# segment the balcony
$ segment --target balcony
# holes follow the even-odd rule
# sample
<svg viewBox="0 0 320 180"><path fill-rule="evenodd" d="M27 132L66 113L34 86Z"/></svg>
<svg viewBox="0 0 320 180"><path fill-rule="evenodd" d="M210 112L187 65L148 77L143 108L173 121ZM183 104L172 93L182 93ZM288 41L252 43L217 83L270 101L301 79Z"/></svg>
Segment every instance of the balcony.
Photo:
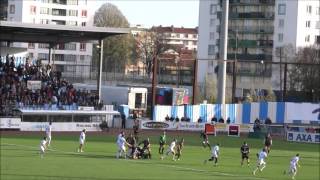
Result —
<svg viewBox="0 0 320 180"><path fill-rule="evenodd" d="M52 3L55 4L67 5L67 0L52 0Z"/></svg>
<svg viewBox="0 0 320 180"><path fill-rule="evenodd" d="M229 39L229 43L228 47L232 48L236 48L236 45L239 48L272 48L273 46L273 40L238 40L237 45L235 39Z"/></svg>
<svg viewBox="0 0 320 180"><path fill-rule="evenodd" d="M245 60L260 61L262 60L267 61L271 61L272 59L272 55L260 54L236 54L237 58L237 60ZM228 59L233 59L231 60L235 59L235 55L232 53L228 53L227 56Z"/></svg>
<svg viewBox="0 0 320 180"><path fill-rule="evenodd" d="M251 62L251 66L249 63L238 63L237 66L236 75L239 76L258 77L271 77L272 75L272 69L270 65L264 65L257 63L254 66ZM226 71L228 75L233 75L233 63L228 63L227 66Z"/></svg>
<svg viewBox="0 0 320 180"><path fill-rule="evenodd" d="M229 33L234 33L235 29L238 33L244 33L248 34L246 33L253 34L273 34L274 30L274 27L266 26L229 26Z"/></svg>
<svg viewBox="0 0 320 180"><path fill-rule="evenodd" d="M67 12L66 14L66 9L54 9L53 7L52 11L52 15L57 16L66 16Z"/></svg>
<svg viewBox="0 0 320 180"><path fill-rule="evenodd" d="M264 12L246 12L242 13L230 12L229 14L229 18L232 19L256 19L269 20L273 20L274 18L274 13L268 12L270 13Z"/></svg>
<svg viewBox="0 0 320 180"><path fill-rule="evenodd" d="M254 5L258 6L263 5L275 5L275 0L230 0L230 6L239 6L241 5L246 6L248 5L252 6Z"/></svg>

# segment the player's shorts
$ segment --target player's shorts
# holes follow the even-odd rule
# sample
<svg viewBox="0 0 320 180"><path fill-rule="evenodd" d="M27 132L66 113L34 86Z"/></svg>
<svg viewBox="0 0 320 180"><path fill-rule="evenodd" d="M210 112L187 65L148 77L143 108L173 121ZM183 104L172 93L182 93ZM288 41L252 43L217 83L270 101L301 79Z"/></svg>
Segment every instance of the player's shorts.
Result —
<svg viewBox="0 0 320 180"><path fill-rule="evenodd" d="M118 150L121 151L126 151L125 145L118 145Z"/></svg>
<svg viewBox="0 0 320 180"><path fill-rule="evenodd" d="M44 153L45 149L43 146L40 146L40 152L43 153Z"/></svg>
<svg viewBox="0 0 320 180"><path fill-rule="evenodd" d="M46 136L48 141L51 141L51 135L48 135Z"/></svg>
<svg viewBox="0 0 320 180"><path fill-rule="evenodd" d="M290 167L290 171L292 172L296 172L297 170L297 166L295 164L291 164Z"/></svg>
<svg viewBox="0 0 320 180"><path fill-rule="evenodd" d="M85 140L81 139L80 138L79 143L83 145Z"/></svg>
<svg viewBox="0 0 320 180"><path fill-rule="evenodd" d="M175 153L174 148L169 148L167 151L167 153Z"/></svg>
<svg viewBox="0 0 320 180"><path fill-rule="evenodd" d="M209 141L208 140L204 140L203 143L204 144L209 144Z"/></svg>
<svg viewBox="0 0 320 180"><path fill-rule="evenodd" d="M164 144L166 143L161 143L160 141L159 145L162 146L166 145Z"/></svg>
<svg viewBox="0 0 320 180"><path fill-rule="evenodd" d="M242 155L242 159L249 159L249 158L248 154L244 153Z"/></svg>
<svg viewBox="0 0 320 180"><path fill-rule="evenodd" d="M212 157L214 158L218 158L218 154L216 153L212 153Z"/></svg>
<svg viewBox="0 0 320 180"><path fill-rule="evenodd" d="M258 166L265 165L267 163L262 159L258 159L258 163L257 161Z"/></svg>

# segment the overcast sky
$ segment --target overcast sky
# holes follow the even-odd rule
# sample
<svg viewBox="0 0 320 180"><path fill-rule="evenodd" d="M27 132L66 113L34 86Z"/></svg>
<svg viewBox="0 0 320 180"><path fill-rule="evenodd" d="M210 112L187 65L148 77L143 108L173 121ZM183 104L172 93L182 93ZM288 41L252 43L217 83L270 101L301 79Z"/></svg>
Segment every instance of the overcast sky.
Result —
<svg viewBox="0 0 320 180"><path fill-rule="evenodd" d="M131 25L140 24L146 27L157 26L161 25L164 26L169 26L173 25L177 27L194 27L198 26L199 6L199 0L97 0L96 3L96 10L103 4L108 2L116 5L128 20Z"/></svg>

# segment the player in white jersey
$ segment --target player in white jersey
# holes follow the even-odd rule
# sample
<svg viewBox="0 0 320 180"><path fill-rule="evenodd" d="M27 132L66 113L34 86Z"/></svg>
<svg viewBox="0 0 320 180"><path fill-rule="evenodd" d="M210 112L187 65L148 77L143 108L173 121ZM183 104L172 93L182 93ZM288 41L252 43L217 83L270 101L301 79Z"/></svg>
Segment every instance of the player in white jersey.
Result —
<svg viewBox="0 0 320 180"><path fill-rule="evenodd" d="M292 175L292 179L296 179L295 178L297 171L297 166L300 167L299 162L300 159L299 154L295 154L297 155L293 157L290 162L290 166L288 171L286 171L288 172L284 171L284 174L288 174Z"/></svg>
<svg viewBox="0 0 320 180"><path fill-rule="evenodd" d="M174 156L175 158L175 152L176 154L175 149L177 140L175 139L174 138L172 142L171 142L169 147L167 151L166 152L166 156L168 156L171 152L173 156L172 160L175 160ZM161 158L162 159L164 159L163 155Z"/></svg>
<svg viewBox="0 0 320 180"><path fill-rule="evenodd" d="M78 152L83 152L83 147L85 142L86 134L85 135L86 131L87 130L83 129L80 135L79 140L79 145L80 143L78 150Z"/></svg>
<svg viewBox="0 0 320 180"><path fill-rule="evenodd" d="M51 137L52 125L51 127L52 123L50 120L48 127L47 125L46 130L47 145L49 147L51 143Z"/></svg>
<svg viewBox="0 0 320 180"><path fill-rule="evenodd" d="M43 158L44 153L45 153L47 141L47 138L45 137L41 140L39 148L40 152L40 157Z"/></svg>
<svg viewBox="0 0 320 180"><path fill-rule="evenodd" d="M257 170L259 169L261 173L266 166L265 158L267 157L267 152L265 151L267 151L265 147L263 150L262 148L262 151L258 154L256 155L258 156L257 165L256 169L253 171L253 175L255 175Z"/></svg>
<svg viewBox="0 0 320 180"><path fill-rule="evenodd" d="M126 149L125 145L128 145L130 148L130 146L127 142L124 135L124 132L122 132L118 135L117 139L117 143L116 141L118 148L118 150L116 156L117 159L122 156L122 153L126 159Z"/></svg>
<svg viewBox="0 0 320 180"><path fill-rule="evenodd" d="M204 162L206 165L207 161L214 161L214 163L215 167L218 163L218 158L220 153L220 149L219 145L220 146L218 142L215 146L210 147L211 151L211 158L207 160L204 161Z"/></svg>

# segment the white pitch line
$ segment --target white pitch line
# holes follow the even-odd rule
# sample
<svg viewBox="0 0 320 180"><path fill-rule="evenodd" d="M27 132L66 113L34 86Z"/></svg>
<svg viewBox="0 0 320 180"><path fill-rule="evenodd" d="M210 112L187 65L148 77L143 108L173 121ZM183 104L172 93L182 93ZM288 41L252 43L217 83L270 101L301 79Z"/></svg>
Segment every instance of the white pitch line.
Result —
<svg viewBox="0 0 320 180"><path fill-rule="evenodd" d="M266 180L263 178L255 177L239 175L226 173L215 171L209 171L200 169L196 169L187 167L183 167L174 165L155 164L151 164L153 165L164 167L174 168L179 169L188 170L196 172L205 172L219 175L226 176L234 177L246 179L259 180ZM150 164L152 163L148 163L144 161L134 161L128 160L126 161L131 162L145 164Z"/></svg>
<svg viewBox="0 0 320 180"><path fill-rule="evenodd" d="M154 164L152 164L158 166L172 168L187 170L197 172L203 172L215 174L224 176L235 177L247 179L258 180L266 180L263 178L255 177L239 175L226 173L214 171L209 171L200 169L196 169L187 167L183 167L174 165ZM37 150L40 149L34 146L23 145L6 143L1 143L1 145L7 145L12 146L23 147L31 149ZM81 153L64 151L53 149L50 148L49 151L65 153L66 154L73 154L80 155L85 153ZM150 164L150 163L143 161L139 161L127 160L127 162L139 163L144 164Z"/></svg>

